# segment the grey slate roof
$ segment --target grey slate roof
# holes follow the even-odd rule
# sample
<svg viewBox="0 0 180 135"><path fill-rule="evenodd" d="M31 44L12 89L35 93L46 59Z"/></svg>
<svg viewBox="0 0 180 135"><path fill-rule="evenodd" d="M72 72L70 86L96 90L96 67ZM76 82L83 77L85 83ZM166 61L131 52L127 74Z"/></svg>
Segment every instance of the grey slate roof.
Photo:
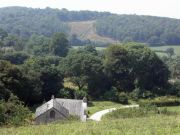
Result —
<svg viewBox="0 0 180 135"><path fill-rule="evenodd" d="M69 111L55 100L56 99L51 99L51 100L42 105L36 109L35 117L37 117L49 110L53 108L54 108L58 111L61 111L59 112L66 116L66 114L69 114Z"/></svg>
<svg viewBox="0 0 180 135"><path fill-rule="evenodd" d="M80 117L82 120L84 116L84 111L87 107L87 104L83 102L83 100L68 99L54 98L56 99L52 99L44 104L37 108L36 111L35 117L37 117L49 110L53 108L54 108L58 111L60 111L60 113L65 114L63 113L67 114L68 113L72 115L76 115Z"/></svg>
<svg viewBox="0 0 180 135"><path fill-rule="evenodd" d="M68 99L63 99L57 98L56 101L64 107L69 110L69 114L73 115L82 116L84 113L83 104L83 100Z"/></svg>

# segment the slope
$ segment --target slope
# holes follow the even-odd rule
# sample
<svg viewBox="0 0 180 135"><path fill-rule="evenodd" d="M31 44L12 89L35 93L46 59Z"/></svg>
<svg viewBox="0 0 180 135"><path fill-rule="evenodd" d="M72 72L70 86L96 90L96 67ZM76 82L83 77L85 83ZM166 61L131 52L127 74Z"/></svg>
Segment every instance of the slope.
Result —
<svg viewBox="0 0 180 135"><path fill-rule="evenodd" d="M94 20L92 21L82 21L72 22L68 22L68 24L70 28L70 32L71 34L75 34L82 40L88 40L88 39L94 42L110 43L113 44L119 42L115 40L114 40L111 38L105 36L101 36L97 34L95 26L96 21Z"/></svg>

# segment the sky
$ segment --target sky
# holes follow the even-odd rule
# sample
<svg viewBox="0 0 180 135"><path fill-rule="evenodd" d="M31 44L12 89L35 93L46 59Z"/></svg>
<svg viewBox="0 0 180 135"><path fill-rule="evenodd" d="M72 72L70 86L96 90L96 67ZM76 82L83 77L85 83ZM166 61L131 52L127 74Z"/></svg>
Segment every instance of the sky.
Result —
<svg viewBox="0 0 180 135"><path fill-rule="evenodd" d="M123 14L130 14L145 15L149 15L167 17L176 18L180 19L180 0L0 0L0 7L15 6L19 6L37 8L45 8L47 7L56 8L60 9L65 8L69 10L82 10L101 11L106 11L114 13Z"/></svg>

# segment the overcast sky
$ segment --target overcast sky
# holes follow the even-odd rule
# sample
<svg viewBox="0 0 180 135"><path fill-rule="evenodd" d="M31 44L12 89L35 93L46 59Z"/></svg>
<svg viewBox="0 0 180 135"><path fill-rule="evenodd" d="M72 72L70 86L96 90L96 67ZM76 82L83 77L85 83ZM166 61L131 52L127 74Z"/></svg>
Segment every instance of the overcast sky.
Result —
<svg viewBox="0 0 180 135"><path fill-rule="evenodd" d="M165 17L178 18L180 19L180 0L0 0L0 7L15 6L21 6L37 8L47 8L45 7L57 8L61 9L62 8L66 8L70 10L83 10L108 11L113 13L124 14L129 14L148 15L161 16Z"/></svg>

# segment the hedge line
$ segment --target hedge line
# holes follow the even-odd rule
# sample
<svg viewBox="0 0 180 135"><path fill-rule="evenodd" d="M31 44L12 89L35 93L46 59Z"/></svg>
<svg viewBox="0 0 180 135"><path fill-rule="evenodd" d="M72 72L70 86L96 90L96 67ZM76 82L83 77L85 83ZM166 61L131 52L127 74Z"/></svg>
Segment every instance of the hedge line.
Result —
<svg viewBox="0 0 180 135"><path fill-rule="evenodd" d="M180 98L176 97L171 97L173 96L170 97L166 96L164 97L160 97L152 99L144 100L140 100L139 104L141 105L139 106L147 104L154 105L159 107L168 106L179 106L180 104Z"/></svg>

